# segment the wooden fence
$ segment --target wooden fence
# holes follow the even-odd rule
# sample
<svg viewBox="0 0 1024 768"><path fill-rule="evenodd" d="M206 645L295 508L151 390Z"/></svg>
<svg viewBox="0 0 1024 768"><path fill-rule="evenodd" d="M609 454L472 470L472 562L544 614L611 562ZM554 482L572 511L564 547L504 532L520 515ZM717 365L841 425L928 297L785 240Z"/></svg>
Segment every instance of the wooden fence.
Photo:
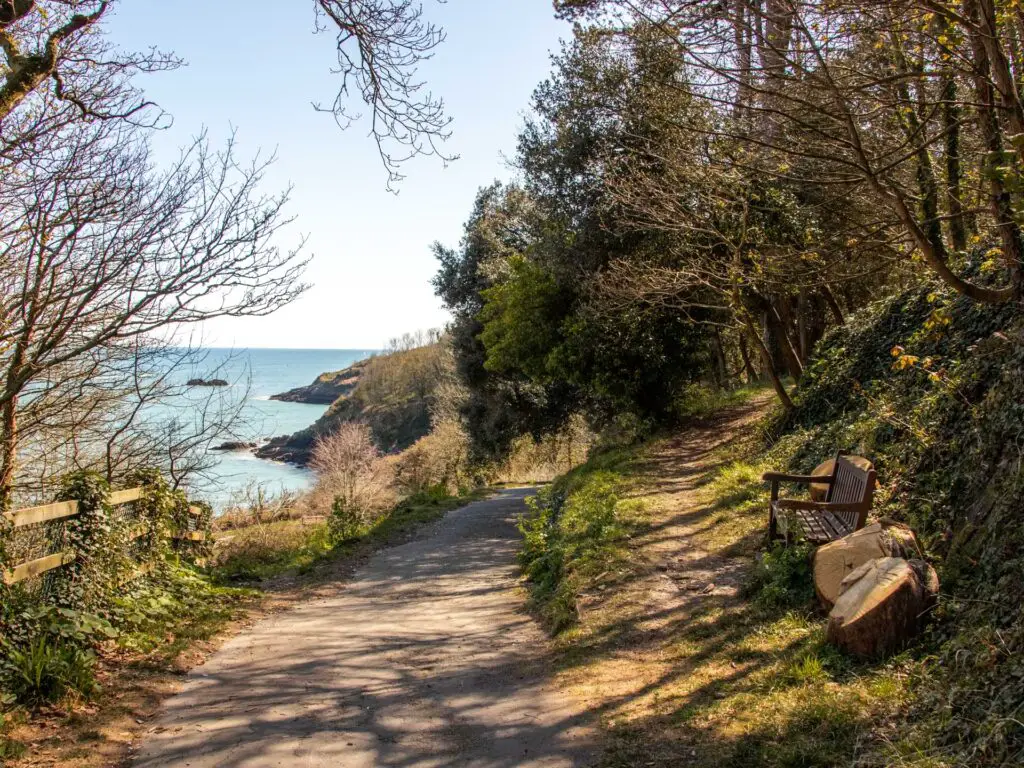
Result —
<svg viewBox="0 0 1024 768"><path fill-rule="evenodd" d="M79 515L79 501L65 501L13 511L5 515L15 532L19 529L67 520ZM76 552L61 551L18 564L2 572L2 582L11 585L62 567L77 560ZM143 486L109 493L107 506L113 508L133 503L142 498L144 491ZM207 534L202 531L179 531L173 538L179 541L201 542L206 540ZM149 533L149 527L143 524L129 534L129 539L134 541ZM202 508L190 506L188 510L189 515L198 520L204 514Z"/></svg>

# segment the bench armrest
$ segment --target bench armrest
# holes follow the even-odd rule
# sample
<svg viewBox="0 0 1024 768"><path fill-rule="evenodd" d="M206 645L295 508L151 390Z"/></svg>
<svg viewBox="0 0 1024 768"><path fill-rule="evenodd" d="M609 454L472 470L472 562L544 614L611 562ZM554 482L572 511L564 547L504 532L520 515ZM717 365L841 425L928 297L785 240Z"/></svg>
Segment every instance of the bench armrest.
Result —
<svg viewBox="0 0 1024 768"><path fill-rule="evenodd" d="M790 482L807 484L816 483L831 484L834 479L830 476L820 476L798 475L774 472L768 472L763 474L762 481L767 482Z"/></svg>

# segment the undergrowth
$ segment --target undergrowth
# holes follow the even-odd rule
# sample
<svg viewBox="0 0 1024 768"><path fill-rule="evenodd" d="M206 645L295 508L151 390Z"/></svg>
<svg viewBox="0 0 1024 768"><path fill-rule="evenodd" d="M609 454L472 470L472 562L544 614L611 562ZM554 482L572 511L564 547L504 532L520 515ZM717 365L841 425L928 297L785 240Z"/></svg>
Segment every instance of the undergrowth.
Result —
<svg viewBox="0 0 1024 768"><path fill-rule="evenodd" d="M910 699L911 680L920 672L920 662L907 655L879 664L850 659L825 642L825 622L814 601L807 545L761 551L767 517L767 488L760 478L764 471L812 461L809 453L799 458L803 437L786 435L766 446L762 426L749 423L732 441L703 458L698 470L682 472L670 440L659 439L597 455L540 497L523 523L523 565L541 614L560 633L558 647L564 685L599 703L610 745L602 763L609 768L644 766L806 766L889 765L893 750L883 751L882 738L894 740L885 725L898 718ZM732 598L683 570L674 572L659 560L668 526L688 521L685 548L695 550L705 580L738 572L742 589ZM674 573L682 579L675 599L662 599Z"/></svg>
<svg viewBox="0 0 1024 768"><path fill-rule="evenodd" d="M584 590L604 587L617 581L631 565L628 550L629 539L642 525L642 508L635 503L623 500L620 495L625 483L623 462L629 455L625 448L600 454L527 501L530 511L521 518L520 529L524 540L519 560L531 585L532 598L551 630L557 634L578 621L578 599Z"/></svg>
<svg viewBox="0 0 1024 768"><path fill-rule="evenodd" d="M389 544L398 537L409 534L422 524L438 519L448 511L481 497L485 492L481 490L467 491L459 495L453 495L440 485L405 498L385 513L369 520L360 515L354 515L342 505L336 504L327 519L311 522L299 519L257 524L225 531L210 569L211 576L218 583L238 583L259 582L288 573L307 574L319 564L349 554L359 548L373 548Z"/></svg>

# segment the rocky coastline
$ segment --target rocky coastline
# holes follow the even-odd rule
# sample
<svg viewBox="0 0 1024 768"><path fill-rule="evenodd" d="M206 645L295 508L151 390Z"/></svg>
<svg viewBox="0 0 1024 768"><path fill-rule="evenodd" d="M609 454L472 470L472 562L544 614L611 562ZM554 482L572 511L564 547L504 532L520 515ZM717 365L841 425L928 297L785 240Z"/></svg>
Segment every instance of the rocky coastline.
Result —
<svg viewBox="0 0 1024 768"><path fill-rule="evenodd" d="M329 372L320 375L311 384L270 396L271 400L287 402L323 405L331 405L341 397L346 396L352 392L359 380L362 370L365 366L365 362L360 362L341 371Z"/></svg>

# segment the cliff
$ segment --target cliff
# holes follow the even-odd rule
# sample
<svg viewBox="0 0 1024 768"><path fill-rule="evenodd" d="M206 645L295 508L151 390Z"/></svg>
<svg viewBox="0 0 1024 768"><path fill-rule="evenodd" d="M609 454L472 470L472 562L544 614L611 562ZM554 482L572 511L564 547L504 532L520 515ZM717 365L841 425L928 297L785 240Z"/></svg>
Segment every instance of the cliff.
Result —
<svg viewBox="0 0 1024 768"><path fill-rule="evenodd" d="M303 465L309 462L315 441L347 421L360 421L370 425L377 446L384 452L397 452L405 449L430 431L430 407L435 389L444 375L444 355L439 344L431 345L379 355L357 363L344 370L321 375L311 385L277 395L273 399L301 402L321 402L334 391L338 392L327 412L311 426L291 435L276 437L255 451L257 457Z"/></svg>
<svg viewBox="0 0 1024 768"><path fill-rule="evenodd" d="M311 384L293 389L283 393L272 395L269 399L280 401L313 404L330 405L339 399L350 394L358 382L360 374L366 365L368 361L361 361L343 370L324 373L317 377Z"/></svg>

